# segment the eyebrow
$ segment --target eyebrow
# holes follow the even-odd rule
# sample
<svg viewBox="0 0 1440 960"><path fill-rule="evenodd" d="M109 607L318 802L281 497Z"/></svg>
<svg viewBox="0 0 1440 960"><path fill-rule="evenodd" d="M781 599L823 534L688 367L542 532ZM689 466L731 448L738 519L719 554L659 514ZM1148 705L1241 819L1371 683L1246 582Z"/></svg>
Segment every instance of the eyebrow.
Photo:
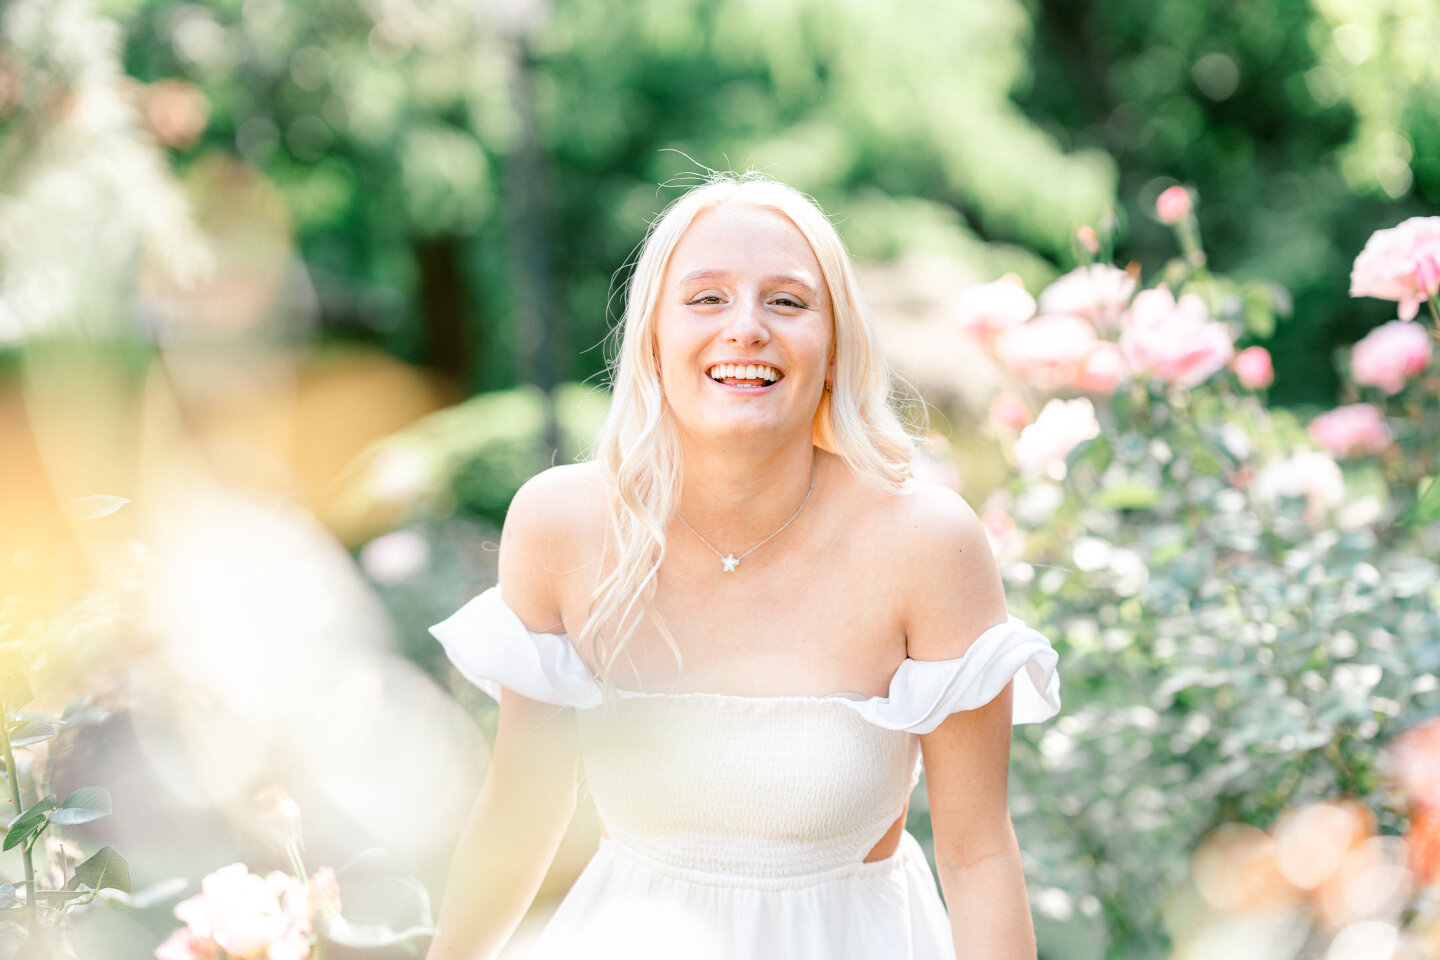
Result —
<svg viewBox="0 0 1440 960"><path fill-rule="evenodd" d="M818 299L818 294L809 282L797 276L789 274L778 274L765 277L762 282L767 285L791 285L799 287L812 299ZM699 281L720 280L730 279L730 272L721 270L699 270L687 274L680 282L684 285Z"/></svg>

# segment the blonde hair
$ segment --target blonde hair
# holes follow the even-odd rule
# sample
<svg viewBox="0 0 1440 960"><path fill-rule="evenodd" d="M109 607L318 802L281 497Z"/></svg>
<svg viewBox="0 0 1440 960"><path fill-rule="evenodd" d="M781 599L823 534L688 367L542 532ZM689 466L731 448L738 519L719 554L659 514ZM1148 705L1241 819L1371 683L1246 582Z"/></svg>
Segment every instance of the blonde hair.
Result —
<svg viewBox="0 0 1440 960"><path fill-rule="evenodd" d="M637 259L618 333L619 345L612 364L613 398L595 450L606 484L613 565L590 598L589 616L578 638L581 649L592 650L600 681L608 688L611 671L625 645L648 616L679 662L681 656L668 628L652 609L657 573L666 553L668 529L677 508L682 479L681 447L662 394L655 351L657 304L668 262L679 240L700 212L725 204L744 204L772 209L787 217L805 236L818 262L833 305L835 370L832 389L824 392L814 418L814 445L841 457L855 474L886 489L900 490L912 473L915 443L892 404L892 377L880 352L871 317L861 298L852 261L835 228L813 200L789 186L754 172L739 175L713 174L668 205L652 223Z"/></svg>

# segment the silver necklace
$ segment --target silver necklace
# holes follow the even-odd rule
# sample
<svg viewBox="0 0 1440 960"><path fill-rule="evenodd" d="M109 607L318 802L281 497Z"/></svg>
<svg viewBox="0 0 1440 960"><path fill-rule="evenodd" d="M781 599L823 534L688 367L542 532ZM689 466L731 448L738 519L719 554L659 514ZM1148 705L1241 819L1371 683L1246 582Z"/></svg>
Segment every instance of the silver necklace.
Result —
<svg viewBox="0 0 1440 960"><path fill-rule="evenodd" d="M778 535L791 524L805 507L813 491L818 470L818 452L813 454L812 475L809 488L801 504L790 518L770 535L741 554L737 557L732 553L724 555L707 540L677 512L679 519L696 537L719 557L722 563L722 572L727 573L734 572L741 560Z"/></svg>

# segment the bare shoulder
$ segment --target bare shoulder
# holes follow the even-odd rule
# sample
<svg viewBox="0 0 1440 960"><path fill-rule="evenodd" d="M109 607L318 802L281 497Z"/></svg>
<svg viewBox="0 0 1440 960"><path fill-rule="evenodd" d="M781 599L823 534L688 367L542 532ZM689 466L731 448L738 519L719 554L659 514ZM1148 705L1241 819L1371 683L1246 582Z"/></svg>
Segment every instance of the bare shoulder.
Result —
<svg viewBox="0 0 1440 960"><path fill-rule="evenodd" d="M921 660L948 659L962 656L971 641L985 629L1006 620L1004 592L997 565L981 520L967 501L955 491L928 481L910 480L905 491L889 499L887 525L893 540L894 573L899 577L897 592L903 597L908 656Z"/></svg>
<svg viewBox="0 0 1440 960"><path fill-rule="evenodd" d="M583 562L603 534L605 510L603 481L597 463L581 463L552 467L530 478L516 493L507 512L501 539L499 574L505 601L531 629L550 630L561 625L562 579Z"/></svg>

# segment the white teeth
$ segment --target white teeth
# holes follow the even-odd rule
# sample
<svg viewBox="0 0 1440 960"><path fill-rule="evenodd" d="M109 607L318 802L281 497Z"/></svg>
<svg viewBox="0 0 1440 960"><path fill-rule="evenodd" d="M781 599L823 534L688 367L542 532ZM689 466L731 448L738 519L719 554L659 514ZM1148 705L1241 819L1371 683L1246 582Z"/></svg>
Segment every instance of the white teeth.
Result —
<svg viewBox="0 0 1440 960"><path fill-rule="evenodd" d="M761 379L767 382L773 382L779 379L779 372L774 368L767 365L719 364L710 369L709 375L715 380L722 380L726 378L745 379Z"/></svg>

